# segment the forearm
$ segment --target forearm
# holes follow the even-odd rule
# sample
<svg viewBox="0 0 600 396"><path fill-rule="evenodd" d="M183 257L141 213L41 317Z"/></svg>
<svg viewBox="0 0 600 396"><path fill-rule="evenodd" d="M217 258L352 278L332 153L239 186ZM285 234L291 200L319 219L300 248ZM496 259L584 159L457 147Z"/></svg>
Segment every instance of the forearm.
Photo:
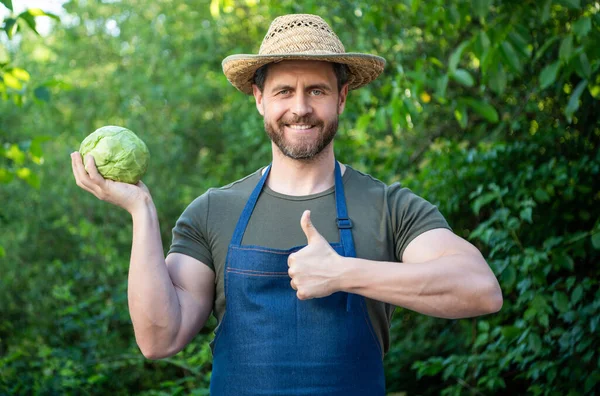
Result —
<svg viewBox="0 0 600 396"><path fill-rule="evenodd" d="M172 343L177 333L178 325L181 321L181 314L177 294L168 272L165 260L156 210L152 201L149 197L144 203L131 212L133 223L133 238L128 283L128 296L129 308L137 342L144 355L149 356L168 349Z"/></svg>
<svg viewBox="0 0 600 396"><path fill-rule="evenodd" d="M482 315L498 311L502 304L501 292L495 277L483 259L472 255L456 254L441 257L427 262L415 263L382 262L351 258L342 258L343 273L340 277L340 289L394 305L407 308L427 315L452 319Z"/></svg>

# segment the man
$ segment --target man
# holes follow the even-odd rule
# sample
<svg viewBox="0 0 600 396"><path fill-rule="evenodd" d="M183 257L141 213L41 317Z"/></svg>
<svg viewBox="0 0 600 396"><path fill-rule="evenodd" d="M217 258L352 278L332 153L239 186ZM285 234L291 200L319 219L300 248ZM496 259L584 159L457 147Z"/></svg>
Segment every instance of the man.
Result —
<svg viewBox="0 0 600 396"><path fill-rule="evenodd" d="M157 360L177 353L189 343L213 312L219 322L213 343L213 371L210 391L217 395L263 394L268 395L385 395L382 359L389 348L389 325L395 305L430 315L448 318L470 317L499 311L503 302L499 285L478 249L452 233L436 207L397 184L388 186L335 160L333 146L339 115L343 112L348 91L369 83L381 73L386 62L378 56L347 53L336 35L321 18L311 15L287 15L274 20L257 55L232 55L222 62L227 79L240 91L253 95L272 143L272 164L227 186L207 191L187 207L173 230L173 241L169 254L164 259L156 212L148 189L141 182L136 186L104 180L96 170L92 158L85 158L90 172L86 174L79 153L71 155L76 183L99 198L125 208L133 217L133 236L128 295L136 339L144 356Z"/></svg>

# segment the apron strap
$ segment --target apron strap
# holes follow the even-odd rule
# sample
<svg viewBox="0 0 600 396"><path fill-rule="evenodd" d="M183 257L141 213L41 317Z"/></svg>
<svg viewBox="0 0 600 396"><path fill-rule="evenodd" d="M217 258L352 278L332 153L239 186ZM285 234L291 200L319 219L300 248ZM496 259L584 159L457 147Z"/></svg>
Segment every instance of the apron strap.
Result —
<svg viewBox="0 0 600 396"><path fill-rule="evenodd" d="M240 246L248 223L257 201L266 181L272 165L269 165L248 199L244 208L239 218L231 240L231 244L236 246Z"/></svg>
<svg viewBox="0 0 600 396"><path fill-rule="evenodd" d="M353 225L348 215L342 176L340 167L338 161L335 161L335 194L337 213L336 223L340 234L340 241L344 249L345 257L356 257L355 247L351 230ZM359 307L360 301L360 296L348 292L347 305L347 312L350 312Z"/></svg>

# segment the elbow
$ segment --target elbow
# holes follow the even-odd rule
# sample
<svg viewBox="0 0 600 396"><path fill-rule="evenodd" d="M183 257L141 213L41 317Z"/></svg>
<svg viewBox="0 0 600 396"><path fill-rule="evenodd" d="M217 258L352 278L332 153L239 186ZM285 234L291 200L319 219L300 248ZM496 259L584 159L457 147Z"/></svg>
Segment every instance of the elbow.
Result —
<svg viewBox="0 0 600 396"><path fill-rule="evenodd" d="M485 301L482 308L485 310L484 314L491 314L499 312L502 308L503 304L503 297L501 289L497 281L494 279L488 290L484 299L483 300Z"/></svg>
<svg viewBox="0 0 600 396"><path fill-rule="evenodd" d="M180 349L169 348L165 348L154 345L143 345L138 342L138 346L142 354L146 359L151 360L158 360L170 357L178 353Z"/></svg>

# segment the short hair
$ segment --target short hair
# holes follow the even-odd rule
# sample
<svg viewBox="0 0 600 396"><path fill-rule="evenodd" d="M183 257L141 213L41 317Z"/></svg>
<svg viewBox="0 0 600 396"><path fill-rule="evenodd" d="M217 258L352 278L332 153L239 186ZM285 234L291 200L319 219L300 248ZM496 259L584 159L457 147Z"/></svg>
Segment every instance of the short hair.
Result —
<svg viewBox="0 0 600 396"><path fill-rule="evenodd" d="M343 86L348 82L348 78L349 70L348 66L344 64L331 62L336 76L338 92L340 92ZM268 72L268 68L269 64L266 64L257 69L253 77L253 83L258 87L261 92L263 92L264 86Z"/></svg>

